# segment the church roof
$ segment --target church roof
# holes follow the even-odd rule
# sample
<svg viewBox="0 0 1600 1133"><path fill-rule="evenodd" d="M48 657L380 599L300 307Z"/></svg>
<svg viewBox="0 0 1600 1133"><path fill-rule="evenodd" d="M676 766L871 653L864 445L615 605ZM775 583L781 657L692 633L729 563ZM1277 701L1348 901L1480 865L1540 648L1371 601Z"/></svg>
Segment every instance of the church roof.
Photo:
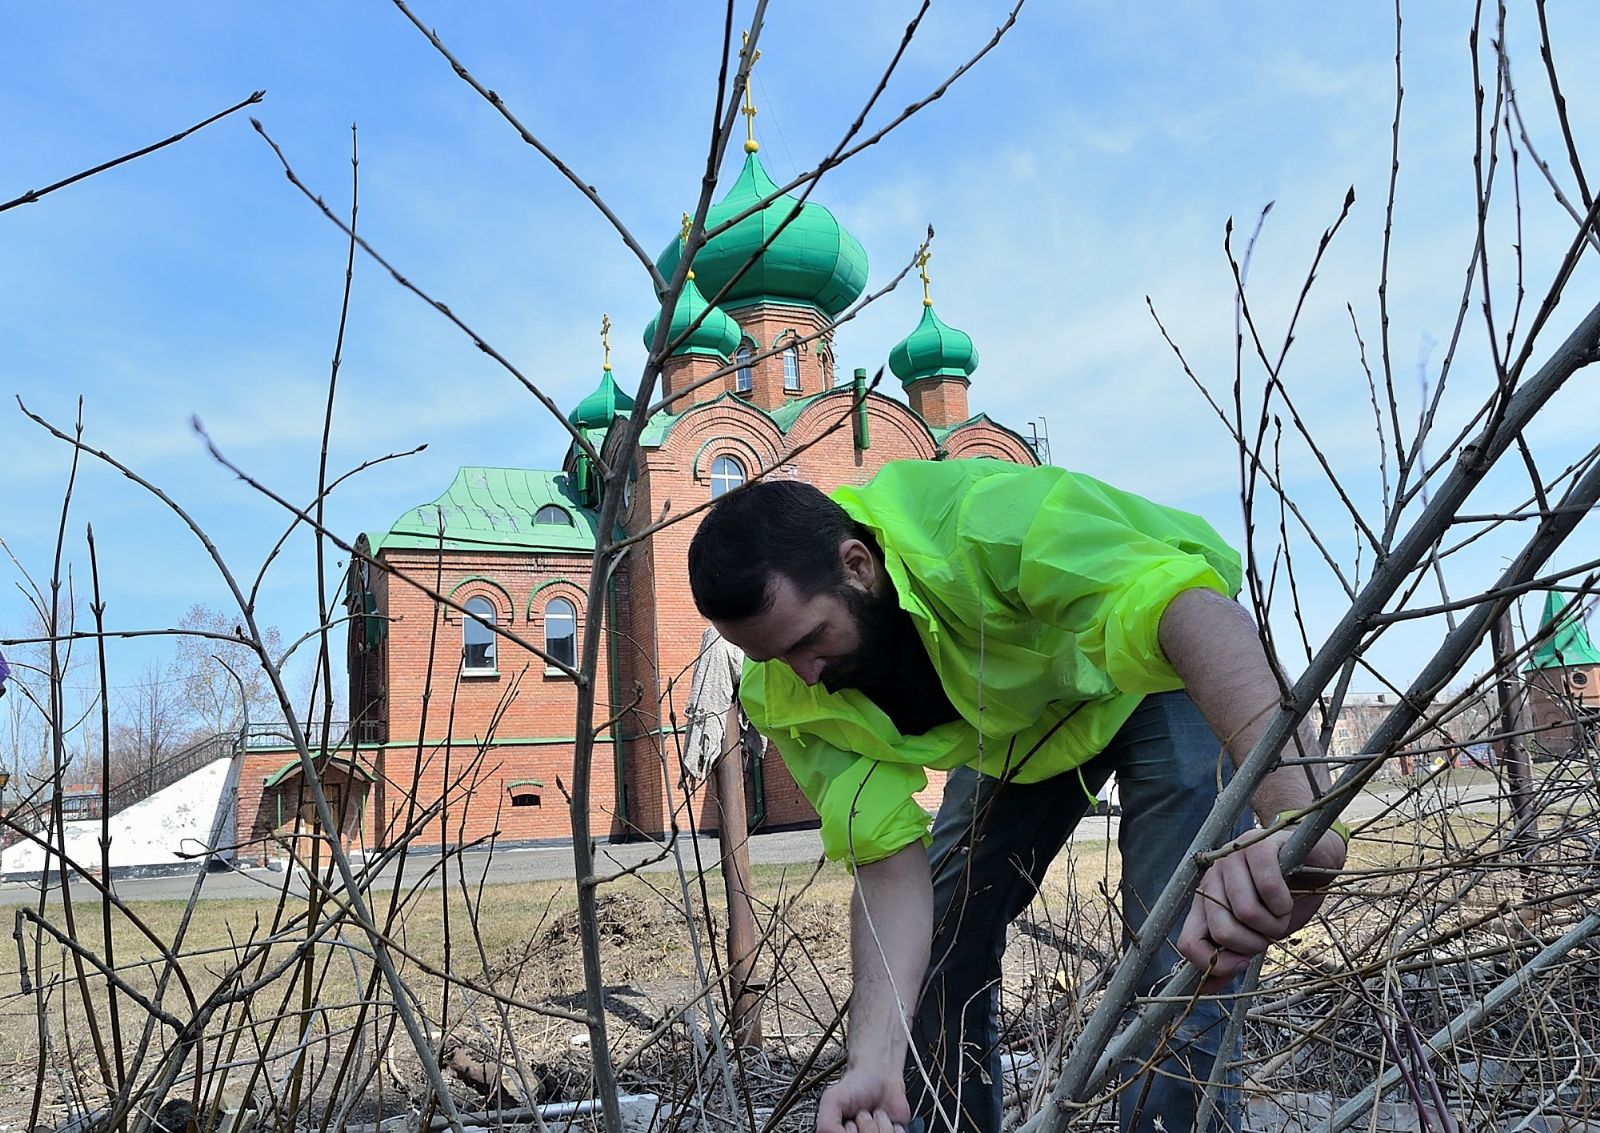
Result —
<svg viewBox="0 0 1600 1133"><path fill-rule="evenodd" d="M1585 626L1581 609L1575 609L1568 613L1566 599L1560 592L1550 591L1547 595L1539 630L1543 639L1535 649L1525 670L1560 668L1600 664L1600 654L1590 638ZM1546 633L1553 624L1556 628L1553 633Z"/></svg>
<svg viewBox="0 0 1600 1133"><path fill-rule="evenodd" d="M679 296L668 331L667 341L683 340L677 348L671 351L672 356L697 355L716 357L724 361L731 357L741 340L742 333L738 323L719 307L711 307L697 284L697 274L691 270ZM659 311L648 323L643 333L643 342L647 349L653 345L659 322ZM693 330L689 329L698 318L700 323Z"/></svg>
<svg viewBox="0 0 1600 1133"><path fill-rule="evenodd" d="M713 299L737 274L738 278L718 302L729 308L764 300L810 304L833 318L863 293L869 264L864 247L824 206L808 200L803 206L793 194L783 194L711 240L696 255L693 265L702 294ZM779 190L754 152L747 152L743 169L724 199L709 210L705 221L708 231L749 210ZM670 279L679 262L683 244L675 238L656 260L662 276Z"/></svg>
<svg viewBox="0 0 1600 1133"><path fill-rule="evenodd" d="M608 363L606 364L597 388L583 399L568 416L569 422L578 428L603 430L609 426L618 413L633 409L634 399L619 388Z"/></svg>
<svg viewBox="0 0 1600 1133"><path fill-rule="evenodd" d="M925 301L922 318L917 327L889 353L889 367L906 387L918 380L940 377L952 377L965 381L977 367L979 357L970 335L946 324L936 315L931 302Z"/></svg>
<svg viewBox="0 0 1600 1133"><path fill-rule="evenodd" d="M372 551L395 548L506 551L547 550L593 553L596 543L596 515L580 505L567 473L535 470L468 466L460 468L448 490L436 500L406 510L384 534L372 540ZM535 522L541 508L558 507L570 522Z"/></svg>

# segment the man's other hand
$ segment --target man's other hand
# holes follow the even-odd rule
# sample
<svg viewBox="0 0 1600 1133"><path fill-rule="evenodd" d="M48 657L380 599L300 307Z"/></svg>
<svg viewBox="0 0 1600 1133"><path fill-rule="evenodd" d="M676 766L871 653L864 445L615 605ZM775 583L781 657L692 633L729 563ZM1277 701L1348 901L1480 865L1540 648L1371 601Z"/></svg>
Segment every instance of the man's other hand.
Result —
<svg viewBox="0 0 1600 1133"><path fill-rule="evenodd" d="M1334 831L1325 832L1306 859L1307 871L1286 880L1279 865L1279 852L1291 833L1286 828L1264 838L1256 831L1232 842L1204 873L1177 943L1181 955L1208 973L1202 989L1210 993L1221 989L1272 943L1285 938L1306 924L1321 905L1331 873L1344 867L1346 849L1343 839Z"/></svg>
<svg viewBox="0 0 1600 1133"><path fill-rule="evenodd" d="M892 1070L861 1067L852 1067L835 1083L826 1090L820 1100L817 1119L817 1133L902 1133L911 1116L899 1066Z"/></svg>

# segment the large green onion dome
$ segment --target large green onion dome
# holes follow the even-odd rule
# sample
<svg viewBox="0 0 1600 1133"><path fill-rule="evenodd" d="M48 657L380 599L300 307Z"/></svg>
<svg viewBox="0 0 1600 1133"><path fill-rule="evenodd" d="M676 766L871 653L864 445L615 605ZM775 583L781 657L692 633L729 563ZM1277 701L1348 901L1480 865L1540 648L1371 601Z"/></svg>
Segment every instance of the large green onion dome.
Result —
<svg viewBox="0 0 1600 1133"><path fill-rule="evenodd" d="M979 356L970 336L963 331L950 327L937 317L930 302L925 302L923 316L917 327L889 353L889 365L894 374L906 386L922 379L952 377L965 381L978 366Z"/></svg>
<svg viewBox="0 0 1600 1133"><path fill-rule="evenodd" d="M865 290L868 262L864 248L825 207L785 194L713 239L697 255L693 265L703 294L716 296L776 232L769 247L720 300L723 305L732 307L764 300L811 304L832 319L847 307ZM779 190L753 152L747 152L744 167L726 196L707 213L706 228L711 231ZM656 261L663 276L670 279L681 257L681 240L674 240ZM783 225L798 207L798 216Z"/></svg>
<svg viewBox="0 0 1600 1133"><path fill-rule="evenodd" d="M711 308L697 284L697 272L691 270L678 300L669 329L668 343L678 339L703 312L707 312L697 328L671 353L673 357L688 355L714 355L725 361L732 356L741 340L742 332L737 322L719 308ZM660 314L651 319L644 331L643 340L647 350L653 343Z"/></svg>
<svg viewBox="0 0 1600 1133"><path fill-rule="evenodd" d="M635 405L634 399L625 393L618 387L608 362L604 368L601 380L596 389L580 401L568 417L570 423L581 429L604 429L610 426L619 412L631 410Z"/></svg>

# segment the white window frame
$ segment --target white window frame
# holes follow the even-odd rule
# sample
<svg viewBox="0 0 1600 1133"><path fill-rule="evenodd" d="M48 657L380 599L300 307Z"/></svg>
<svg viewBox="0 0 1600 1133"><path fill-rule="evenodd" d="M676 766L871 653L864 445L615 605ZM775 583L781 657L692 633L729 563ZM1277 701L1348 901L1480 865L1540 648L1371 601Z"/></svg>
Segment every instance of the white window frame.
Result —
<svg viewBox="0 0 1600 1133"><path fill-rule="evenodd" d="M544 609L544 648L548 657L572 666L576 665L577 639L577 612L575 604L568 598L557 596L547 602ZM570 632L557 637L552 635L553 622L563 622L570 626ZM570 643L567 651L570 655L565 657L556 646L562 642ZM557 611L558 604L563 608Z"/></svg>
<svg viewBox="0 0 1600 1133"><path fill-rule="evenodd" d="M712 461L709 477L711 488L711 496L714 500L747 482L748 474L741 461L735 456L725 454L717 457ZM729 465L736 470L736 474L728 470Z"/></svg>
<svg viewBox="0 0 1600 1133"><path fill-rule="evenodd" d="M750 361L754 353L754 348L752 343L747 340L741 342L735 354L735 363L739 365L736 374L735 391L741 393L748 393L753 391L753 375Z"/></svg>
<svg viewBox="0 0 1600 1133"><path fill-rule="evenodd" d="M497 610L492 600L480 594L469 598L462 604L465 612L462 620L462 672L487 674L497 672L497 637L493 628L497 621ZM478 640L480 631L487 636L487 640ZM474 649L481 651L474 656Z"/></svg>

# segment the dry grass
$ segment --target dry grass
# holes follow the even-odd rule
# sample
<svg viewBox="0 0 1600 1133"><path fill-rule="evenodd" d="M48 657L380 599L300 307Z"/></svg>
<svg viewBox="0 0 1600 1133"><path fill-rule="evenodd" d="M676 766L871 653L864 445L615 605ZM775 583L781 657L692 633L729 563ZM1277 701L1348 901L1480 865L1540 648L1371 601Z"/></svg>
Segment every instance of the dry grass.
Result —
<svg viewBox="0 0 1600 1133"><path fill-rule="evenodd" d="M1366 824L1324 917L1273 953L1249 1020L1246 1073L1264 1089L1349 1092L1392 1063L1397 1002L1424 1036L1572 922L1592 896L1596 869L1594 783L1566 774L1540 825L1541 849L1527 860L1502 846L1503 821L1493 797L1462 810L1437 790ZM587 1036L582 1023L550 1014L583 1009L575 897L571 883L529 882L417 891L393 912L391 936L401 951L402 970L447 1062L461 1051L509 1091L493 1100L512 1105L524 1083L541 1101L589 1094ZM603 889L599 923L611 1042L626 1087L678 1098L717 1095L721 1078L713 1018L721 1018L722 880L714 872L687 878L692 920L676 875L651 873L627 877ZM302 1031L310 1040L299 1117L315 1123L350 1078L381 1100L346 1118L370 1118L426 1101L422 1070L374 982L364 939L347 924L304 951L308 959L212 1023L198 1057L209 1066L235 1061L233 1088L290 1113L288 1052ZM765 986L763 1055L734 1052L731 1068L748 1114L797 1103L781 1125L800 1129L814 1096L790 1098L793 1080L818 1078L838 1054L836 1016L848 993L848 876L841 868L803 865L753 870L761 946L755 970ZM1113 839L1075 839L1053 865L1038 899L1013 927L1002 998L1004 1041L1014 1054L1049 1067L1077 1031L1118 955L1120 859ZM1578 964L1541 983L1459 1061L1513 1067L1516 1080L1486 1102L1454 1068L1440 1075L1484 1112L1528 1107L1534 1093L1559 1094L1559 1071L1594 1041L1600 980ZM247 969L291 960L304 937L305 904L261 900L203 900L183 941L181 966L190 992L201 1000L232 976L247 942L275 934L273 946ZM66 950L49 942L34 952L35 927L26 925L30 986L41 986L48 1028L45 1093L53 1114L64 1114L76 1090L99 1079L89 1018ZM12 1068L0 1081L0 1124L25 1117L41 1060L37 1004L13 966L0 977L0 1062ZM153 992L162 963L161 951L125 915L115 915L108 951L98 908L77 906L74 938L90 953L115 956L118 975L139 995ZM164 944L173 940L184 915L183 902L135 902L128 911ZM143 1015L128 994L118 993L125 1054L135 1045ZM89 975L89 1007L104 1039L109 1027L105 979ZM1038 1103L1037 1080L1011 1081L1015 1116ZM186 993L174 984L163 1001L176 1015L187 1016ZM459 1080L462 1104L482 1106L486 1098ZM390 917L390 896L374 894L378 916ZM45 919L64 926L60 902L50 903Z"/></svg>

